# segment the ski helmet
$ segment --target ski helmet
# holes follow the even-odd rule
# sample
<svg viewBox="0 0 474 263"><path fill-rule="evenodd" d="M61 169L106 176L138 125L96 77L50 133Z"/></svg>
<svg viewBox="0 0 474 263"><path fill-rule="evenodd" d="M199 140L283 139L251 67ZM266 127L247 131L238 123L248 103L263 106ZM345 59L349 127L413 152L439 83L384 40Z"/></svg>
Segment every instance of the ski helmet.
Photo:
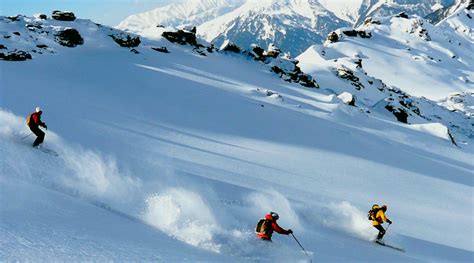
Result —
<svg viewBox="0 0 474 263"><path fill-rule="evenodd" d="M382 210L385 212L387 210L387 206L385 205L384 205L381 207L381 211Z"/></svg>
<svg viewBox="0 0 474 263"><path fill-rule="evenodd" d="M278 220L279 219L279 215L275 212L270 212L270 214L274 220Z"/></svg>
<svg viewBox="0 0 474 263"><path fill-rule="evenodd" d="M36 112L38 112L42 111L42 110L38 105L36 108Z"/></svg>

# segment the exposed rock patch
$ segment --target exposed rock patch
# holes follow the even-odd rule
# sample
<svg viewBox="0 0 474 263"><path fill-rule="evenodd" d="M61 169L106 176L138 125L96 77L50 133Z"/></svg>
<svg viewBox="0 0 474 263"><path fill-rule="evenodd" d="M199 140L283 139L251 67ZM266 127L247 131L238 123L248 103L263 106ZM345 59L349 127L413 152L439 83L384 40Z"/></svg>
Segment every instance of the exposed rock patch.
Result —
<svg viewBox="0 0 474 263"><path fill-rule="evenodd" d="M83 45L84 41L82 37L76 29L72 28L65 28L67 29L62 30L55 34L55 42L63 46L70 47L74 47L78 45Z"/></svg>
<svg viewBox="0 0 474 263"><path fill-rule="evenodd" d="M52 18L56 20L63 21L74 21L76 18L73 12L69 12L65 11L54 10L52 13Z"/></svg>

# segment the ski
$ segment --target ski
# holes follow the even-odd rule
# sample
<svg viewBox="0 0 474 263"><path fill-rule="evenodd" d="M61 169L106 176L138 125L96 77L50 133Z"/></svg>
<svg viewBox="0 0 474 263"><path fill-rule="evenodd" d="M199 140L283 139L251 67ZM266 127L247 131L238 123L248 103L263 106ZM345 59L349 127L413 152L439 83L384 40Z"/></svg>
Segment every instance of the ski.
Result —
<svg viewBox="0 0 474 263"><path fill-rule="evenodd" d="M406 251L402 248L397 247L387 244L383 243L379 241L375 241L376 244L390 248L401 252L405 252Z"/></svg>
<svg viewBox="0 0 474 263"><path fill-rule="evenodd" d="M59 156L59 154L55 151L50 149L39 147L41 148L34 147L37 149L47 154L49 154L53 156Z"/></svg>

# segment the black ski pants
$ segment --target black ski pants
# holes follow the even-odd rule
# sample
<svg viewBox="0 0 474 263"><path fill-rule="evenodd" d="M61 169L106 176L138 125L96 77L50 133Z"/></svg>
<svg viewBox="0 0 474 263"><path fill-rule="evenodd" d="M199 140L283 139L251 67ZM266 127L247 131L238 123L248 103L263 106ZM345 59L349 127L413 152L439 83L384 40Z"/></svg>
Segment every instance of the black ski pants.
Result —
<svg viewBox="0 0 474 263"><path fill-rule="evenodd" d="M33 144L33 147L35 147L44 142L45 133L37 126L30 126L30 129L37 137Z"/></svg>
<svg viewBox="0 0 474 263"><path fill-rule="evenodd" d="M382 226L383 225L374 225L374 226L378 231L379 229L379 233L377 237L378 240L382 239L385 234L386 231L385 230Z"/></svg>

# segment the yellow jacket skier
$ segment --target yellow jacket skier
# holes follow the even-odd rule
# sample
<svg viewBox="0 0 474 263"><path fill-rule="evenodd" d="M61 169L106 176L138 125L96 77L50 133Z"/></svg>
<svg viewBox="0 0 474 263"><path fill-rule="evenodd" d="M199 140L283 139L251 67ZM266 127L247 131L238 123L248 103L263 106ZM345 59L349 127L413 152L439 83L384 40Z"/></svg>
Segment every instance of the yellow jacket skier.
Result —
<svg viewBox="0 0 474 263"><path fill-rule="evenodd" d="M392 225L392 221L386 217L385 212L387 211L387 207L388 206L384 205L381 207L377 206L379 205L374 205L369 213L369 217L372 221L372 224L378 231L379 229L379 233L377 237L377 241L380 241L383 237L386 231L385 230L382 226L383 223L386 222Z"/></svg>

